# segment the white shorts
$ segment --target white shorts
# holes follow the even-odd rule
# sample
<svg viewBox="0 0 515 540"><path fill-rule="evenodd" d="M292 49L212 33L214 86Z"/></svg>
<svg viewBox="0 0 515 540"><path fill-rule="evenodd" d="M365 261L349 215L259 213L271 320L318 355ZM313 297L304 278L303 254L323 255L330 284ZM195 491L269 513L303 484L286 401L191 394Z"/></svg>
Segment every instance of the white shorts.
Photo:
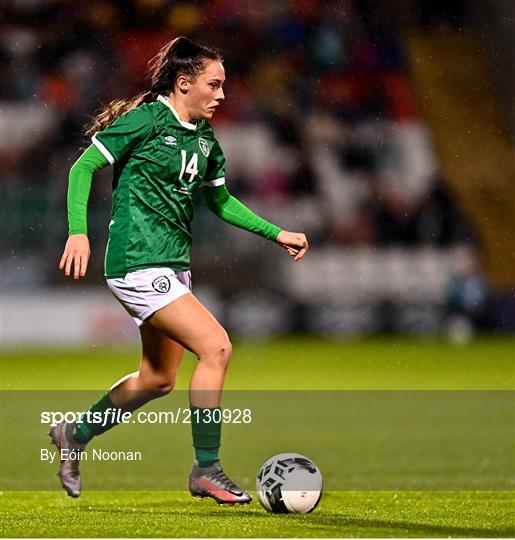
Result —
<svg viewBox="0 0 515 540"><path fill-rule="evenodd" d="M138 326L158 310L191 291L191 271L178 272L165 267L143 269L128 273L122 278L110 278L106 279L108 287L116 298L123 306L134 320Z"/></svg>

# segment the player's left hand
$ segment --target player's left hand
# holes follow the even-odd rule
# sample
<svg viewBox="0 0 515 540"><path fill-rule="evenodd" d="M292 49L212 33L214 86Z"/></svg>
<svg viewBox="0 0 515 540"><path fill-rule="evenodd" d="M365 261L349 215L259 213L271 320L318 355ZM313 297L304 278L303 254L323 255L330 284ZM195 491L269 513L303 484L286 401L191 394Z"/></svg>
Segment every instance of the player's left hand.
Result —
<svg viewBox="0 0 515 540"><path fill-rule="evenodd" d="M295 261L300 261L305 255L309 248L309 245L305 234L282 230L276 238L276 242L284 248L290 255L294 257Z"/></svg>

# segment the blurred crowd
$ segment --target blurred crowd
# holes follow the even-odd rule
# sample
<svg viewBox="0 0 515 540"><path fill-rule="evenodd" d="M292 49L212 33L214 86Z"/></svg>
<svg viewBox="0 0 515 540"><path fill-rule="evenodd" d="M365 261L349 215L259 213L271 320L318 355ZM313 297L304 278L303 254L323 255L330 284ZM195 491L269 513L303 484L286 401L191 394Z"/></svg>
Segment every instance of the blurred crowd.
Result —
<svg viewBox="0 0 515 540"><path fill-rule="evenodd" d="M304 228L317 242L341 245L400 246L448 246L467 237L466 227L441 180L429 131L420 117L410 80L408 55L397 30L368 8L369 2L354 0L311 0L250 2L234 0L187 1L145 0L72 2L15 0L2 4L0 23L0 108L2 112L2 143L0 149L1 196L9 215L5 247L19 251L60 247L66 233L65 202L68 170L87 143L82 131L90 116L109 100L133 95L146 88L146 64L162 45L179 34L222 50L227 78L225 86L226 102L213 122L228 162L228 187L235 195L284 227ZM109 183L95 182L91 198L90 227L93 232L106 226Z"/></svg>

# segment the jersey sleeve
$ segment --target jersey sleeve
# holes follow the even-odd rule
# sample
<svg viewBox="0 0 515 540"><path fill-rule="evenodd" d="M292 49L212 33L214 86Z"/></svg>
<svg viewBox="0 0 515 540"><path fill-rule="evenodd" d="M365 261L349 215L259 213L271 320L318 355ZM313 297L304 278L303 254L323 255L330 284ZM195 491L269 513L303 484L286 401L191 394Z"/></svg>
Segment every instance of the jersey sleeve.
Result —
<svg viewBox="0 0 515 540"><path fill-rule="evenodd" d="M69 228L69 235L78 234L88 234L87 219L87 209L89 196L94 173L104 167L108 166L108 162L103 154L94 146L90 145L77 160L70 169L67 199L68 218Z"/></svg>
<svg viewBox="0 0 515 540"><path fill-rule="evenodd" d="M271 240L275 241L278 235L281 231L281 228L267 221L253 212L237 199L230 194L225 185L215 187L205 187L202 191L204 198L209 209L216 215L223 220L242 229L249 231Z"/></svg>
<svg viewBox="0 0 515 540"><path fill-rule="evenodd" d="M215 139L213 146L210 151L206 172L203 182L201 183L201 187L216 187L225 184L225 158L222 150L218 142Z"/></svg>
<svg viewBox="0 0 515 540"><path fill-rule="evenodd" d="M95 133L92 137L92 142L110 163L112 165L130 152L138 143L142 141L152 132L153 126L153 117L151 112L145 107L138 107L120 116L104 129Z"/></svg>

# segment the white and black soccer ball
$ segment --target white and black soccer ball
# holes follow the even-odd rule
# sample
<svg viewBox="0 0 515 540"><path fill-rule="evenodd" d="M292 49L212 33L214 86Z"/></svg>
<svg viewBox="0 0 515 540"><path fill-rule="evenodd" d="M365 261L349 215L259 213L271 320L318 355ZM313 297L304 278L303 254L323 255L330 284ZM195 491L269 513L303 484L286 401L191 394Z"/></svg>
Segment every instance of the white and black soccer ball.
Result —
<svg viewBox="0 0 515 540"><path fill-rule="evenodd" d="M261 468L256 479L256 488L259 501L268 512L277 513L309 513L315 509L321 498L323 486L322 474L316 464L308 458L302 455L294 453L281 453L267 460Z"/></svg>

